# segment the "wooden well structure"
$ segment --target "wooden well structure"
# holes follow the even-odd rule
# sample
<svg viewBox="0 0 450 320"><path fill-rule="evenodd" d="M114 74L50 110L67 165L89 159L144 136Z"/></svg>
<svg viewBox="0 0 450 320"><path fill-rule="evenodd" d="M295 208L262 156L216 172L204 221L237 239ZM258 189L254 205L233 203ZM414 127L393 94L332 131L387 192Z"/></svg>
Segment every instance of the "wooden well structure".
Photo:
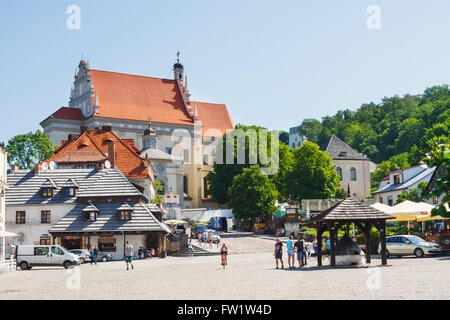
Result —
<svg viewBox="0 0 450 320"><path fill-rule="evenodd" d="M345 199L311 219L316 224L318 252L318 266L322 266L322 235L325 231L329 231L330 237L330 246L331 266L336 267L336 257L337 231L342 226L347 224L347 231L350 223L354 223L358 228L362 230L365 235L366 257L366 262L370 263L371 259L370 254L370 233L373 225L380 231L381 245L381 257L382 265L387 265L386 244L386 219L393 219L393 216L371 207L357 200L350 198Z"/></svg>

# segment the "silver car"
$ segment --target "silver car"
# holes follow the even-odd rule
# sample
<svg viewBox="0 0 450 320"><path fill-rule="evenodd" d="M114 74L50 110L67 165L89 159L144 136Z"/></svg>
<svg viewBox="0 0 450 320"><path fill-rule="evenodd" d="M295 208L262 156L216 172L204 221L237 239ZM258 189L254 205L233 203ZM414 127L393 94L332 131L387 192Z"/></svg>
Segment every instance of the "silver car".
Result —
<svg viewBox="0 0 450 320"><path fill-rule="evenodd" d="M444 251L440 245L432 242L428 242L417 236L413 235L397 235L395 236L390 236L386 238L386 242L387 256L393 256L414 255L417 257L423 257L428 254L438 254ZM378 247L378 253L381 254L381 242Z"/></svg>

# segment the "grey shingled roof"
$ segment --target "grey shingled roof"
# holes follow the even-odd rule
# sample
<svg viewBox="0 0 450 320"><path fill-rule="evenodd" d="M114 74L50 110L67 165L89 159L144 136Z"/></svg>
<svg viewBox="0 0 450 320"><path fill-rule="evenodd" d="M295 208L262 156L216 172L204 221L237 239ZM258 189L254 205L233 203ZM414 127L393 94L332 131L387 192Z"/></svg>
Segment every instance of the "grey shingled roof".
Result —
<svg viewBox="0 0 450 320"><path fill-rule="evenodd" d="M55 188L56 190L57 186L54 181L50 178L45 179L47 180L40 186L43 188L47 187L47 188L51 187L49 188Z"/></svg>
<svg viewBox="0 0 450 320"><path fill-rule="evenodd" d="M314 221L325 221L348 220L373 220L390 219L395 218L391 215L383 212L379 210L369 206L361 202L351 198L346 199L341 201L335 205L319 214L311 219Z"/></svg>
<svg viewBox="0 0 450 320"><path fill-rule="evenodd" d="M46 170L35 174L33 170L29 171L14 171L9 173L7 178L10 186L6 193L6 205L25 205L76 203L77 197L112 196L143 196L128 180L117 168L101 170L93 169L62 169ZM80 186L75 197L65 197L62 192L62 187L68 179L73 179ZM49 178L53 180L57 187L54 191L54 197L42 197L40 191L42 186Z"/></svg>
<svg viewBox="0 0 450 320"><path fill-rule="evenodd" d="M371 160L366 156L362 155L357 152L344 142L336 136L332 135L328 143L326 150L331 157L336 160ZM344 155L341 153L347 153Z"/></svg>
<svg viewBox="0 0 450 320"><path fill-rule="evenodd" d="M74 179L70 178L65 182L65 183L60 186L63 187L74 187L79 188L79 186Z"/></svg>
<svg viewBox="0 0 450 320"><path fill-rule="evenodd" d="M98 208L96 207L91 203L89 205L82 209L82 212L92 212L94 211L99 212Z"/></svg>
<svg viewBox="0 0 450 320"><path fill-rule="evenodd" d="M376 191L372 192L372 194L376 194L381 193L398 190L402 190L405 189L426 178L429 176L428 180L429 181L425 180L426 182L430 181L431 178L435 170L435 166L431 168L426 168L415 176L408 180L400 184L389 184L384 187L383 188Z"/></svg>
<svg viewBox="0 0 450 320"><path fill-rule="evenodd" d="M96 222L87 222L83 221L82 211L91 204L78 204L52 227L49 229L49 233L69 232L119 232L124 231L128 232L133 231L162 231L167 233L171 233L170 229L165 225L157 220L153 215L145 203L132 203L131 205L133 212L131 220L122 221L118 219L117 209L124 203L118 202L95 203L99 211Z"/></svg>
<svg viewBox="0 0 450 320"><path fill-rule="evenodd" d="M128 203L124 202L125 203L121 203L123 204L116 209L118 210L133 210L133 209Z"/></svg>
<svg viewBox="0 0 450 320"><path fill-rule="evenodd" d="M171 160L175 161L179 160L179 161L184 159L177 157L155 148L148 148L144 150L143 150L141 154L144 157L151 160Z"/></svg>

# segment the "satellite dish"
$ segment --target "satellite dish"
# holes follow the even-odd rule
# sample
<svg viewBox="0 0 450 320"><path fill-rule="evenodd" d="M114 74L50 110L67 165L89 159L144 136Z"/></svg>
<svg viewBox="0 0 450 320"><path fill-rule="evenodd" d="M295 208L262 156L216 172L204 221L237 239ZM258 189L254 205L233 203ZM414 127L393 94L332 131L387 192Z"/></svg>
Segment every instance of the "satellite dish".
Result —
<svg viewBox="0 0 450 320"><path fill-rule="evenodd" d="M106 160L104 164L104 165L106 169L110 169L111 168L111 164L109 160Z"/></svg>
<svg viewBox="0 0 450 320"><path fill-rule="evenodd" d="M48 164L44 162L42 165L43 170L48 170L49 168Z"/></svg>
<svg viewBox="0 0 450 320"><path fill-rule="evenodd" d="M54 170L55 169L57 168L57 164L53 161L51 161L49 165L50 169Z"/></svg>

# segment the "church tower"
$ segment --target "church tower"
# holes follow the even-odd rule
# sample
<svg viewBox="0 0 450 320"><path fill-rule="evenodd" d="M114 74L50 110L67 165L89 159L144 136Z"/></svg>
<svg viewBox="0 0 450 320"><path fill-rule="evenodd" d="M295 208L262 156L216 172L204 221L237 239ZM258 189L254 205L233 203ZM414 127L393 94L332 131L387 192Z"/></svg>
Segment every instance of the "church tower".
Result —
<svg viewBox="0 0 450 320"><path fill-rule="evenodd" d="M180 53L178 50L177 55L177 62L173 65L174 75L174 79L177 80L180 84L181 86L185 85L183 83L183 76L184 68L182 64L180 62L179 55L180 57Z"/></svg>
<svg viewBox="0 0 450 320"><path fill-rule="evenodd" d="M152 128L151 123L151 118L149 115L148 120L148 125L147 130L146 128L142 137L143 145L143 150L150 148L153 149L157 149L157 135L156 131Z"/></svg>

